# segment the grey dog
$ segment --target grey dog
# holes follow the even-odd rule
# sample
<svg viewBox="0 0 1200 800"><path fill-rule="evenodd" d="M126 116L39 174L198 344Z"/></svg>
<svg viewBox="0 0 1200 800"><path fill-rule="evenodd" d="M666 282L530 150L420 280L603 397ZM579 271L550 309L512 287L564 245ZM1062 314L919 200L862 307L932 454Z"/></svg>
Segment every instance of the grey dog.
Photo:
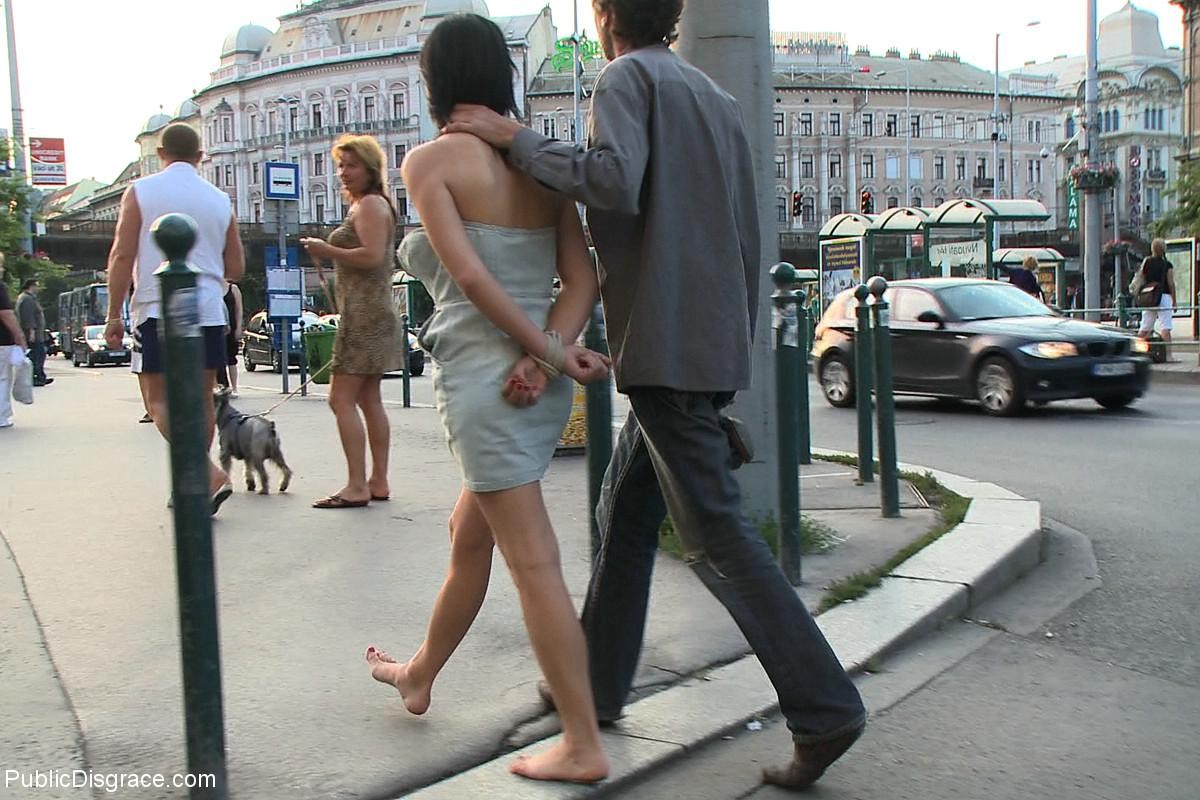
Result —
<svg viewBox="0 0 1200 800"><path fill-rule="evenodd" d="M287 491L293 472L285 462L274 422L263 417L241 413L229 403L229 391L219 391L214 393L217 429L219 434L221 468L229 475L232 458L244 461L247 491L256 491L255 471L258 475L261 483L260 495L269 493L265 462L270 460L282 471L283 477L279 487L280 492Z"/></svg>

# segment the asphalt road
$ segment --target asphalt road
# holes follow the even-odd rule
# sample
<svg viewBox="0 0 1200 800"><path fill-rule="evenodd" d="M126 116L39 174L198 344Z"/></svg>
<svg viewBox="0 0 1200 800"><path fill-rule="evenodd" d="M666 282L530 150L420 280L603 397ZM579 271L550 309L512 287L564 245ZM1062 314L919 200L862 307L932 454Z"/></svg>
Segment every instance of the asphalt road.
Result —
<svg viewBox="0 0 1200 800"><path fill-rule="evenodd" d="M999 484L1042 502L1052 550L1045 566L967 621L955 622L883 664L883 672L858 680L875 717L861 743L808 797L903 800L1067 798L1073 800L1144 798L1194 800L1200 796L1200 764L1195 743L1200 735L1200 511L1196 474L1200 461L1200 386L1158 386L1126 412L1104 412L1088 400L1055 404L1014 419L991 419L974 407L905 399L897 408L899 458ZM787 731L776 717L760 731L736 731L621 795L628 798L782 798L790 795L759 786L759 769L787 753ZM817 403L811 411L814 445L855 450L855 415Z"/></svg>

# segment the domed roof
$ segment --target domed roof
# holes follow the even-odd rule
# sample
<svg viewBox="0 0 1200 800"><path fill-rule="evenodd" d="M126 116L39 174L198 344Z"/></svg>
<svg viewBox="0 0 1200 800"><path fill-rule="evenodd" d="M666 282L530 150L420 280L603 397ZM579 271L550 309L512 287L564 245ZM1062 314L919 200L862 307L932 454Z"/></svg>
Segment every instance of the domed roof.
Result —
<svg viewBox="0 0 1200 800"><path fill-rule="evenodd" d="M143 132L152 132L160 129L171 123L171 117L160 111L147 119L142 128Z"/></svg>
<svg viewBox="0 0 1200 800"><path fill-rule="evenodd" d="M1165 54L1159 28L1159 19L1154 13L1138 8L1127 1L1123 7L1102 19L1099 24L1098 45L1098 57L1101 62L1136 55L1160 56Z"/></svg>
<svg viewBox="0 0 1200 800"><path fill-rule="evenodd" d="M185 99L177 108L174 118L179 119L186 118L200 113L200 108L195 102L190 99Z"/></svg>
<svg viewBox="0 0 1200 800"><path fill-rule="evenodd" d="M491 16L485 0L426 0L425 7L421 18L426 19L448 16L457 13L472 13L487 17Z"/></svg>
<svg viewBox="0 0 1200 800"><path fill-rule="evenodd" d="M241 53L248 53L257 56L265 47L274 34L269 29L258 25L248 24L227 35L222 46L221 58Z"/></svg>

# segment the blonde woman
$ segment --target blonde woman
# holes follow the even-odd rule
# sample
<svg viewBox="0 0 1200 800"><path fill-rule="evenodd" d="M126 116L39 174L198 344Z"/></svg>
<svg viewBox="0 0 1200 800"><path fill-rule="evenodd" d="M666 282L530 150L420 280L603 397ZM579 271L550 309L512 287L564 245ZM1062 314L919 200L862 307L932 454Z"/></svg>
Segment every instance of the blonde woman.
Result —
<svg viewBox="0 0 1200 800"><path fill-rule="evenodd" d="M371 136L346 135L338 139L331 151L348 209L346 219L325 241L316 237L299 239L321 273L323 260L334 261L338 309L341 317L334 345L329 403L334 414L347 463L348 480L340 490L313 503L315 508L336 509L364 507L372 500L381 501L389 499L388 467L390 428L379 390L382 374L398 367L397 320L391 294L392 254L394 250L395 212L387 193L385 156L378 142ZM365 466L368 445L370 453L370 474Z"/></svg>

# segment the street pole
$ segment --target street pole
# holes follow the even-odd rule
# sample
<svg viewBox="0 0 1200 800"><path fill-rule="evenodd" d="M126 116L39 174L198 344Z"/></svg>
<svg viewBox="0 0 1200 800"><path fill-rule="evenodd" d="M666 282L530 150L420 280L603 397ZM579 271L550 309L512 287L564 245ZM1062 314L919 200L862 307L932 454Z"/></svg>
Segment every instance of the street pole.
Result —
<svg viewBox="0 0 1200 800"><path fill-rule="evenodd" d="M13 144L12 157L14 164L14 171L21 182L25 183L26 174L25 161L25 137L23 123L23 110L21 105L13 12L12 8L13 0L6 0L5 7L10 85L10 95L12 106L12 135L11 140ZM32 254L29 204L25 203L22 215L21 235L20 242L21 254Z"/></svg>
<svg viewBox="0 0 1200 800"><path fill-rule="evenodd" d="M583 141L581 114L581 100L582 82L581 77L582 65L580 59L580 35L578 5L578 0L574 0L573 5L574 18L573 25L573 114L575 134L574 138L575 144Z"/></svg>
<svg viewBox="0 0 1200 800"><path fill-rule="evenodd" d="M1100 193L1103 188L1090 186L1083 188L1084 214L1084 303L1086 309L1099 309L1101 303L1100 268L1101 244ZM1098 104L1097 25L1097 0L1087 0L1087 70L1085 100L1086 167L1093 170L1097 168L1099 130L1097 124ZM1093 310L1086 313L1087 320L1099 321L1099 310Z"/></svg>
<svg viewBox="0 0 1200 800"><path fill-rule="evenodd" d="M912 199L911 194L911 140L912 126L911 103L911 84L909 67L905 65L904 69L906 82L905 87L906 112L905 117L905 180L906 184L905 207L911 206ZM906 237L906 256L911 257L911 237Z"/></svg>
<svg viewBox="0 0 1200 800"><path fill-rule="evenodd" d="M767 0L747 0L733 4L723 0L688 0L679 25L678 49L682 57L702 70L740 101L756 174L765 176L773 163L774 139L771 118L773 79L771 69L770 33ZM772 305L769 288L763 280L756 295L757 322L752 354L752 383L749 390L739 393L733 414L745 421L754 440L766 443L776 441L777 424L773 401L775 393L770 324ZM762 457L737 471L747 518L775 519L779 506L778 482L775 478L774 447L764 446L757 451ZM757 189L761 251L757 274L766 276L769 266L778 261L778 237L773 186L768 181L758 180Z"/></svg>
<svg viewBox="0 0 1200 800"><path fill-rule="evenodd" d="M992 170L992 199L996 199L998 195L998 175L999 153L1000 124L999 87L999 50L1000 32L995 33L994 62L993 111L993 126L992 139L993 147ZM998 232L995 232L993 241L988 244L992 250L998 249Z"/></svg>
<svg viewBox="0 0 1200 800"><path fill-rule="evenodd" d="M287 394L289 390L290 344L290 319L281 317L281 327L282 393ZM278 199L278 238L279 268L287 267L286 234L286 200ZM283 103L280 114L283 130L283 151L281 161L288 163L290 113L290 102L282 97L277 100L277 104Z"/></svg>

